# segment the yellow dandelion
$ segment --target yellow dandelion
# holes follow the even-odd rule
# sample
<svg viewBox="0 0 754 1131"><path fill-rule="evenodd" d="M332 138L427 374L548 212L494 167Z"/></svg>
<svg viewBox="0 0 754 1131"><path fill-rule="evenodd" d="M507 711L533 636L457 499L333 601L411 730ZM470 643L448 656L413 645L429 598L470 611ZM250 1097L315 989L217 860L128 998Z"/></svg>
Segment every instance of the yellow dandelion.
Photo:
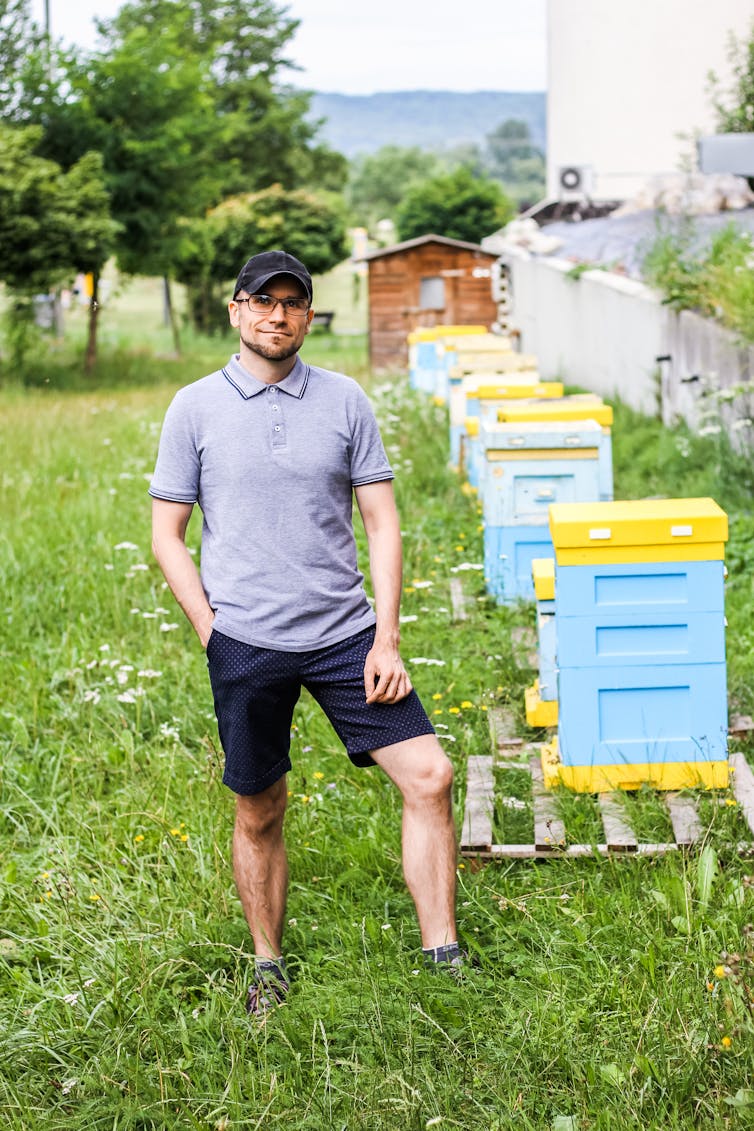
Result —
<svg viewBox="0 0 754 1131"><path fill-rule="evenodd" d="M732 798L727 798L725 801L725 805L731 807L735 807L737 804L736 800Z"/></svg>
<svg viewBox="0 0 754 1131"><path fill-rule="evenodd" d="M91 901L99 901L101 897L98 893L94 893L89 897Z"/></svg>
<svg viewBox="0 0 754 1131"><path fill-rule="evenodd" d="M433 710L433 715L438 716L442 715L444 714L444 710L440 708L437 708Z"/></svg>
<svg viewBox="0 0 754 1131"><path fill-rule="evenodd" d="M187 842L189 838L188 834L183 833L180 838L182 842Z"/></svg>
<svg viewBox="0 0 754 1131"><path fill-rule="evenodd" d="M50 876L50 872L46 871L42 873L41 878L42 879L48 879Z"/></svg>
<svg viewBox="0 0 754 1131"><path fill-rule="evenodd" d="M715 987L713 982L708 981L706 984L706 987L709 992L713 991Z"/></svg>
<svg viewBox="0 0 754 1131"><path fill-rule="evenodd" d="M724 1035L721 1040L721 1047L724 1049L729 1049L732 1044L732 1039L729 1035Z"/></svg>
<svg viewBox="0 0 754 1131"><path fill-rule="evenodd" d="M288 798L292 798L293 796L293 792L292 790L288 790L287 793Z"/></svg>
<svg viewBox="0 0 754 1131"><path fill-rule="evenodd" d="M134 838L134 842L136 843L140 843L144 841L144 835L142 834L137 834Z"/></svg>
<svg viewBox="0 0 754 1131"><path fill-rule="evenodd" d="M449 708L449 713L453 714L457 714L460 713L460 708L455 706Z"/></svg>
<svg viewBox="0 0 754 1131"><path fill-rule="evenodd" d="M441 564L440 563L442 562L442 558L436 555L433 559L435 563Z"/></svg>
<svg viewBox="0 0 754 1131"><path fill-rule="evenodd" d="M53 897L53 892L50 888L44 892L45 898L49 899Z"/></svg>
<svg viewBox="0 0 754 1131"><path fill-rule="evenodd" d="M482 533L485 529L485 527L484 523L480 523L477 527L477 531Z"/></svg>
<svg viewBox="0 0 754 1131"><path fill-rule="evenodd" d="M442 699L444 694L440 693L435 693L432 695L432 699L436 701Z"/></svg>
<svg viewBox="0 0 754 1131"><path fill-rule="evenodd" d="M465 864L463 863L459 863L458 867L460 871L461 870L465 870Z"/></svg>
<svg viewBox="0 0 754 1131"><path fill-rule="evenodd" d="M488 706L486 705L481 705L480 709L483 711L488 711Z"/></svg>
<svg viewBox="0 0 754 1131"><path fill-rule="evenodd" d="M716 978L722 979L726 977L726 968L722 965L717 965L714 969L714 974Z"/></svg>
<svg viewBox="0 0 754 1131"><path fill-rule="evenodd" d="M174 836L178 836L180 833L180 829L176 827L174 827L170 829L170 835Z"/></svg>
<svg viewBox="0 0 754 1131"><path fill-rule="evenodd" d="M468 709L473 707L473 703L472 702L468 700L464 700L461 704L461 708L464 709Z"/></svg>
<svg viewBox="0 0 754 1131"><path fill-rule="evenodd" d="M414 593L416 589L412 586L406 586L408 587L404 587L404 593L409 594Z"/></svg>
<svg viewBox="0 0 754 1131"><path fill-rule="evenodd" d="M313 775L315 779L319 780L323 780L325 776L323 772L319 771L315 771Z"/></svg>
<svg viewBox="0 0 754 1131"><path fill-rule="evenodd" d="M465 550L465 546L460 544L454 547L455 551L458 552L464 552Z"/></svg>
<svg viewBox="0 0 754 1131"><path fill-rule="evenodd" d="M303 803L308 803L310 800L310 796L308 795L301 795L301 799Z"/></svg>

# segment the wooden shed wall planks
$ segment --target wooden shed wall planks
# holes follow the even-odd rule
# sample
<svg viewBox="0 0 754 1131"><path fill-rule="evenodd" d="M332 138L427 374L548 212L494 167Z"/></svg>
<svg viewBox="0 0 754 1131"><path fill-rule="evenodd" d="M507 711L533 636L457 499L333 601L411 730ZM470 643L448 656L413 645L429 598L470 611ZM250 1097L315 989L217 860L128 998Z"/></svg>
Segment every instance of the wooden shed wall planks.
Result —
<svg viewBox="0 0 754 1131"><path fill-rule="evenodd" d="M497 316L497 308L492 293L490 270L497 257L483 250L430 241L380 254L369 260L369 320L370 364L375 369L406 367L408 362L407 334L420 326L478 324L492 325ZM422 278L439 277L445 281L445 306L441 309L422 309L419 304ZM475 277L475 269L481 273Z"/></svg>

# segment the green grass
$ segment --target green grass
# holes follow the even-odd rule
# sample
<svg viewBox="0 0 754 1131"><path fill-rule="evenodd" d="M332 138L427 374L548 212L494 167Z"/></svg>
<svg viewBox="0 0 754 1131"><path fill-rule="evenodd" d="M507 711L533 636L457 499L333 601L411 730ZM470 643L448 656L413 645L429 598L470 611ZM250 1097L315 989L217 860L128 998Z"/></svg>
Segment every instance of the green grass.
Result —
<svg viewBox="0 0 754 1131"><path fill-rule="evenodd" d="M119 388L118 361L105 388L111 355L103 355L98 390L8 389L0 392L2 468L0 680L0 1125L15 1131L161 1131L165 1128L417 1131L430 1127L500 1131L598 1131L748 1127L754 1118L751 1088L754 866L734 849L744 830L738 809L707 798L702 816L711 829L704 854L658 858L459 864L459 921L463 940L480 964L460 985L422 969L414 913L400 873L399 799L377 770L355 771L313 702L304 696L296 713L287 833L292 871L286 947L295 985L287 1004L260 1029L242 1013L251 949L230 873L232 798L225 789L204 659L150 556L147 486L163 412L177 384L223 361L232 344L211 342L157 379ZM481 569L482 547L478 508L447 468L445 411L408 392L400 378L370 388L394 467L405 535L406 569L402 652L456 768L455 802L460 819L466 755L489 752L488 709L510 706L524 731L522 694L530 673L514 664L511 630L532 619L528 607L499 608L486 597ZM684 481L670 472L680 457L696 493L713 493L733 514L729 595L730 686L741 710L752 713L749 545L754 538L740 477L731 466L720 495L712 446L678 457L679 436L620 409L615 431L617 493L673 493ZM520 770L500 771L496 809L511 840L530 836L530 795ZM314 336L307 341L307 357L366 373L363 338ZM562 798L571 840L598 840L593 798ZM646 837L665 836L652 795L625 799ZM449 583L460 576L470 603L468 621L451 623Z"/></svg>

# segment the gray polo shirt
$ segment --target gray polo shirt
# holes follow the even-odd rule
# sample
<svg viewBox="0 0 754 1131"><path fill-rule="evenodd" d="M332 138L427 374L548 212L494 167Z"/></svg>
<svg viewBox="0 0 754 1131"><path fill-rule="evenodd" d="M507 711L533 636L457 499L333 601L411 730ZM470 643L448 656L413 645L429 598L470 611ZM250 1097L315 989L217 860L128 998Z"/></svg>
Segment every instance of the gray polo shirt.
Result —
<svg viewBox="0 0 754 1131"><path fill-rule="evenodd" d="M224 368L180 390L169 407L163 425L156 467L148 492L156 498L199 505L203 513L201 578L209 603L216 613L215 627L224 634L255 646L301 652L335 643L371 625L376 619L364 593L362 573L358 570L352 520L352 487L393 478L368 397L352 378L304 364L299 357L285 380L268 386L248 373L235 355Z"/></svg>

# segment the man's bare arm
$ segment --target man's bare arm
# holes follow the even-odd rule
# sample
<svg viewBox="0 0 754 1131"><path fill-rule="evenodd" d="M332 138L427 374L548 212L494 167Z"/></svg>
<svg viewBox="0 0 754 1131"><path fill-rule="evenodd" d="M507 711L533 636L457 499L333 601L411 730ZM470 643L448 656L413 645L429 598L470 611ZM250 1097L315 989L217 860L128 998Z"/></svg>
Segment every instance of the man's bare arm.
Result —
<svg viewBox="0 0 754 1131"><path fill-rule="evenodd" d="M355 494L367 536L371 579L374 593L377 619L374 645L367 657L364 674L366 698L368 703L395 702L405 697L413 688L399 653L399 612L402 584L402 549L399 520L391 481L383 481L356 487Z"/></svg>
<svg viewBox="0 0 754 1131"><path fill-rule="evenodd" d="M185 534L194 504L153 499L152 512L152 549L156 559L175 598L195 630L204 648L207 644L215 614L207 600L196 565L185 544Z"/></svg>

